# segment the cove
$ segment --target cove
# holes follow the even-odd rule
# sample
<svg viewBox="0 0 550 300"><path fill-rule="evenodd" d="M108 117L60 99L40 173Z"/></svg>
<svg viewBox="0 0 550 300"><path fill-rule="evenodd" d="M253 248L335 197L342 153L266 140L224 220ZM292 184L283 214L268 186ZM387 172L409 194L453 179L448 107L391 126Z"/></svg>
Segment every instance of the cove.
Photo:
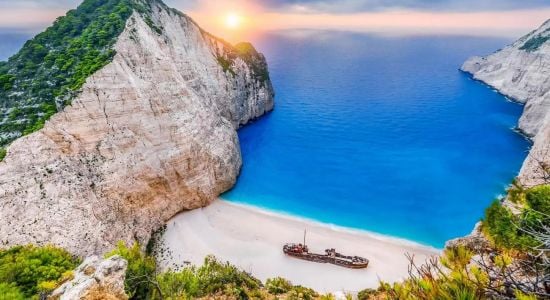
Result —
<svg viewBox="0 0 550 300"><path fill-rule="evenodd" d="M499 38L443 36L417 37L390 37L340 32L283 32L265 34L252 41L266 56L277 95L275 111L238 131L244 160L242 171L235 187L221 198L328 223L398 237L441 248L447 240L468 234L483 215L484 209L500 194L516 175L527 154L529 142L513 131L523 108L458 70L467 57L495 51L511 41Z"/></svg>

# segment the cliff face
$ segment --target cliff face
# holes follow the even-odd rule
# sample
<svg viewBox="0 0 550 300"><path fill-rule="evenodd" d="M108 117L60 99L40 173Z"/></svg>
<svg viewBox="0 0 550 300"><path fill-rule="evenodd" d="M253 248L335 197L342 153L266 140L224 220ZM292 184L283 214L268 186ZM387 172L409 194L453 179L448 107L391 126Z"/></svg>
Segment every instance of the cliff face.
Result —
<svg viewBox="0 0 550 300"><path fill-rule="evenodd" d="M473 57L464 63L462 70L472 74L474 78L483 82L493 87L503 94L515 100L525 104L524 111L519 121L519 129L532 139L534 144L520 172L519 178L522 183L528 186L539 184L545 179L546 173L543 169L548 168L550 161L550 19L540 27L512 44L486 57Z"/></svg>
<svg viewBox="0 0 550 300"><path fill-rule="evenodd" d="M273 108L273 93L264 58L247 43L233 47L201 30L191 19L157 1L149 1L152 13L147 18L134 10L114 46L116 54L111 62L88 78L70 105L52 117L41 130L16 140L8 147L8 155L0 164L0 240L2 245L53 243L79 255L98 254L110 249L120 240L130 242L136 239L146 244L151 233L178 212L207 205L221 193L232 187L240 170L241 158L236 129Z"/></svg>

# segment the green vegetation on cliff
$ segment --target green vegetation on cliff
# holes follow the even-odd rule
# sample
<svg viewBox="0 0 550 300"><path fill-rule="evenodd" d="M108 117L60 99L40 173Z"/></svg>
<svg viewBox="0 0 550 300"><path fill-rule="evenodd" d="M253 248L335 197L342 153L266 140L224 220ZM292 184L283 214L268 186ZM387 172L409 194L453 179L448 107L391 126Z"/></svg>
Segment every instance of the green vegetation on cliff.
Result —
<svg viewBox="0 0 550 300"><path fill-rule="evenodd" d="M265 85L270 80L268 67L263 56L259 53L257 51L251 43L245 42L239 43L233 46L226 42L221 40L228 48L233 50L228 53L226 57L222 56L217 56L218 64L223 68L224 72L228 72L235 77L236 74L232 67L237 58L241 59L251 67L252 75L254 79Z"/></svg>
<svg viewBox="0 0 550 300"><path fill-rule="evenodd" d="M71 10L64 16L57 19L52 26L25 43L21 50L5 62L0 62L0 147L4 147L20 136L29 134L42 128L47 120L58 111L69 105L88 77L111 62L116 53L113 47L119 35L123 32L127 20L135 10L144 16L150 27L157 32L162 32L162 28L156 27L150 17L152 0L85 0L77 9Z"/></svg>
<svg viewBox="0 0 550 300"><path fill-rule="evenodd" d="M483 229L487 236L494 242L496 246L508 249L515 249L521 251L527 251L538 246L540 242L534 238L533 233L540 232L545 229L545 226L549 226L548 219L550 215L550 185L543 185L524 190L516 186L510 189L509 194L514 197L509 197L518 206L515 213L509 208L501 205L499 201L495 201L487 210L483 224Z"/></svg>
<svg viewBox="0 0 550 300"><path fill-rule="evenodd" d="M126 22L133 10L130 0L86 0L75 10L69 11L66 16L58 18L51 27L27 42L20 51L7 61L0 63L0 146L5 146L17 137L31 133L42 128L46 120L69 103L88 77L111 61L115 53L113 47L117 37L123 31Z"/></svg>
<svg viewBox="0 0 550 300"><path fill-rule="evenodd" d="M0 298L5 299L37 299L41 293L46 293L50 292L62 282L71 276L71 271L76 268L78 261L65 251L61 249L50 246L41 247L29 246L19 246L4 250L0 250Z"/></svg>
<svg viewBox="0 0 550 300"><path fill-rule="evenodd" d="M519 49L531 52L538 50L545 43L550 40L550 28L548 29L547 29L543 32L532 37L525 42Z"/></svg>

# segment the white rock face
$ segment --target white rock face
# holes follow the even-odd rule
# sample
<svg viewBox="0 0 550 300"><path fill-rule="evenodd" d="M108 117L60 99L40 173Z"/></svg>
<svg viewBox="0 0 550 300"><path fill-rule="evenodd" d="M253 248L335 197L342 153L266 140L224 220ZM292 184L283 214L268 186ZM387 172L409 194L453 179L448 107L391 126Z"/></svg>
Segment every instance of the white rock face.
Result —
<svg viewBox="0 0 550 300"><path fill-rule="evenodd" d="M529 156L524 163L519 178L526 185L533 185L541 183L543 179L542 165L550 162L550 40L547 40L538 47L524 49L527 42L537 38L543 39L550 36L550 19L541 26L541 27L520 39L513 44L486 57L473 57L464 63L462 70L472 74L474 78L483 82L493 87L503 94L515 100L525 104L524 111L519 121L519 129L534 140L534 144Z"/></svg>
<svg viewBox="0 0 550 300"><path fill-rule="evenodd" d="M114 256L104 260L96 256L91 256L84 261L74 272L74 278L63 284L53 292L48 298L50 300L71 300L100 299L113 300L118 299L123 300L128 299L124 288L124 284L128 262L120 256Z"/></svg>
<svg viewBox="0 0 550 300"><path fill-rule="evenodd" d="M152 232L180 211L206 206L235 183L242 162L236 129L273 108L273 91L269 80L261 81L255 74L252 64L237 56L234 48L202 31L190 18L155 2L151 19L163 33L157 34L137 12L129 19L115 46L117 53L113 61L88 79L81 92L65 110L53 116L40 131L17 140L8 148L8 155L0 165L0 245L9 246L19 244L54 244L81 256L103 253L113 248L118 241L147 243ZM219 56L232 62L231 69L225 71L218 61ZM265 64L264 56L256 55L255 60Z"/></svg>

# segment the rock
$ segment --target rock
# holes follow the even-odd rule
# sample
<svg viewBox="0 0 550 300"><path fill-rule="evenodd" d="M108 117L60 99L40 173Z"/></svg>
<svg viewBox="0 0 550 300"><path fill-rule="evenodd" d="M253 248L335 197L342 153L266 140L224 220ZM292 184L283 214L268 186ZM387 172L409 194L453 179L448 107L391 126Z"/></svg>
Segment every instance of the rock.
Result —
<svg viewBox="0 0 550 300"><path fill-rule="evenodd" d="M193 20L157 1L151 1L152 9L151 20L146 20L138 13L132 14L115 45L116 54L112 62L88 78L79 95L61 112L53 116L41 130L13 142L8 149L8 155L0 164L0 247L31 243L39 245L54 244L82 257L107 252L119 241L130 243L137 239L144 246L154 231L179 212L205 206L234 185L242 163L236 129L272 109L274 93L267 75L267 67L263 55L234 47L202 30Z"/></svg>
<svg viewBox="0 0 550 300"><path fill-rule="evenodd" d="M486 57L472 57L463 64L462 70L471 74L474 79L482 81L507 96L517 101L525 104L524 111L519 121L519 129L535 142L529 156L524 163L519 176L521 183L527 186L531 186L543 183L547 178L547 173L544 169L550 162L550 19L541 26L541 27L518 40L514 43Z"/></svg>
<svg viewBox="0 0 550 300"><path fill-rule="evenodd" d="M124 289L124 284L127 266L127 261L119 256L114 256L107 259L103 260L97 256L93 256L86 259L75 271L74 278L62 285L51 294L47 299L54 300L84 300L101 299L110 300L121 299L123 300L128 299Z"/></svg>
<svg viewBox="0 0 550 300"><path fill-rule="evenodd" d="M456 248L460 246L475 251L475 253L480 253L486 251L490 247L490 243L486 238L481 230L482 222L477 222L472 232L467 236L454 239L447 241L445 245L445 249Z"/></svg>

